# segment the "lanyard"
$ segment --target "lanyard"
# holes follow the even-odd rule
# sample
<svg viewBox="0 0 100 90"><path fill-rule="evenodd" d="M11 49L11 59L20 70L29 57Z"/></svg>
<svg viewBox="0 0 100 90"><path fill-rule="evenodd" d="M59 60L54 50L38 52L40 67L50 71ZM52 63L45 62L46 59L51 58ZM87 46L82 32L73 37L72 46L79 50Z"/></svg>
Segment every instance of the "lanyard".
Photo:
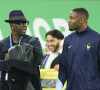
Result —
<svg viewBox="0 0 100 90"><path fill-rule="evenodd" d="M10 49L13 45L12 44L12 41L11 34L9 39L10 45ZM8 73L6 73L5 80L8 80ZM19 45L20 44L23 37L24 36L22 36L19 41Z"/></svg>
<svg viewBox="0 0 100 90"><path fill-rule="evenodd" d="M57 53L58 55L58 56L62 53L57 52L59 53Z"/></svg>
<svg viewBox="0 0 100 90"><path fill-rule="evenodd" d="M44 60L43 59L42 67L44 67L44 65L50 55L51 54L47 54Z"/></svg>
<svg viewBox="0 0 100 90"><path fill-rule="evenodd" d="M10 49L13 45L12 44L12 39L10 34L9 42L10 40ZM21 43L23 36L22 36L19 41L19 45Z"/></svg>

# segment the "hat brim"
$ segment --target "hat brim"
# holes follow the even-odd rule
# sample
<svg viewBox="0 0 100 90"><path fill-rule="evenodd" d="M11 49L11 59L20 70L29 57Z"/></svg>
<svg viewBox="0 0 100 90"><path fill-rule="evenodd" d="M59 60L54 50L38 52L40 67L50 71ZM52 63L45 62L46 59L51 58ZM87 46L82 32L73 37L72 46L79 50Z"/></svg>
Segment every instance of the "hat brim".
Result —
<svg viewBox="0 0 100 90"><path fill-rule="evenodd" d="M6 20L4 21L9 23L10 22L29 22L31 20Z"/></svg>

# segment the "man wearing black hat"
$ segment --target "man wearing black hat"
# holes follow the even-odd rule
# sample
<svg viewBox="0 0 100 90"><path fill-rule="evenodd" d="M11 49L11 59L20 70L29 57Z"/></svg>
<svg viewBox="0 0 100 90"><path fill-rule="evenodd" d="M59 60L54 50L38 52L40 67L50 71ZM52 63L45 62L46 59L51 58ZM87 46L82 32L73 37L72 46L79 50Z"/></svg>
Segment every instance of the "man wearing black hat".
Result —
<svg viewBox="0 0 100 90"><path fill-rule="evenodd" d="M9 20L5 20L5 22L7 22L10 24L11 30L12 31L11 35L4 39L0 41L0 70L2 70L1 79L1 88L0 90L41 90L41 88L39 76L39 71L38 64L39 66L42 59L42 55L43 57L41 46L39 41L38 38L27 35L26 34L27 26L29 22L29 20L26 20L25 16L24 15L21 10L14 10L10 12L9 16ZM15 56L20 56L18 61L18 57L14 58L13 59L14 55L10 55L13 54L15 54ZM28 51L30 53L24 53L24 52ZM33 61L32 63L27 60ZM27 83L30 83L30 85L27 85ZM33 65L33 66L30 65L34 64ZM18 52L20 51L21 53ZM33 68L33 72L32 70ZM26 59L27 58L29 59Z"/></svg>

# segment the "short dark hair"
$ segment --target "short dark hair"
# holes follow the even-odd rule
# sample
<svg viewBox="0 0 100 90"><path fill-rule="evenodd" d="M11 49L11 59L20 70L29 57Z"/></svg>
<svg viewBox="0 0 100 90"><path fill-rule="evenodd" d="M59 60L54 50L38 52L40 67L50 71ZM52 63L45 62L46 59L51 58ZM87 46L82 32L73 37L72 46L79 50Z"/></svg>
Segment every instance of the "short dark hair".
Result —
<svg viewBox="0 0 100 90"><path fill-rule="evenodd" d="M88 11L84 8L76 8L71 11L74 11L82 15L87 19L89 18L89 16Z"/></svg>
<svg viewBox="0 0 100 90"><path fill-rule="evenodd" d="M64 37L64 36L61 31L57 30L58 29L54 29L49 31L48 31L45 36L46 38L48 34L49 35L50 35L55 38L59 39L63 39Z"/></svg>

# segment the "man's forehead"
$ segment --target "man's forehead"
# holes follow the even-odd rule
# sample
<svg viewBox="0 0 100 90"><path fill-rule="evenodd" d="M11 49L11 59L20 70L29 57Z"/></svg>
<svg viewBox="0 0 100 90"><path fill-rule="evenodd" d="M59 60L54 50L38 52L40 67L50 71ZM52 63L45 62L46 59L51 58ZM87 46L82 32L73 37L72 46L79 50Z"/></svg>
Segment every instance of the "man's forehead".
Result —
<svg viewBox="0 0 100 90"><path fill-rule="evenodd" d="M75 14L76 12L75 11L71 11L70 14L71 15Z"/></svg>
<svg viewBox="0 0 100 90"><path fill-rule="evenodd" d="M54 40L59 38L56 37L52 37L54 36L50 35L45 39L50 40Z"/></svg>
<svg viewBox="0 0 100 90"><path fill-rule="evenodd" d="M74 11L69 12L72 13Z"/></svg>
<svg viewBox="0 0 100 90"><path fill-rule="evenodd" d="M69 16L79 16L80 14L74 11L71 11Z"/></svg>

